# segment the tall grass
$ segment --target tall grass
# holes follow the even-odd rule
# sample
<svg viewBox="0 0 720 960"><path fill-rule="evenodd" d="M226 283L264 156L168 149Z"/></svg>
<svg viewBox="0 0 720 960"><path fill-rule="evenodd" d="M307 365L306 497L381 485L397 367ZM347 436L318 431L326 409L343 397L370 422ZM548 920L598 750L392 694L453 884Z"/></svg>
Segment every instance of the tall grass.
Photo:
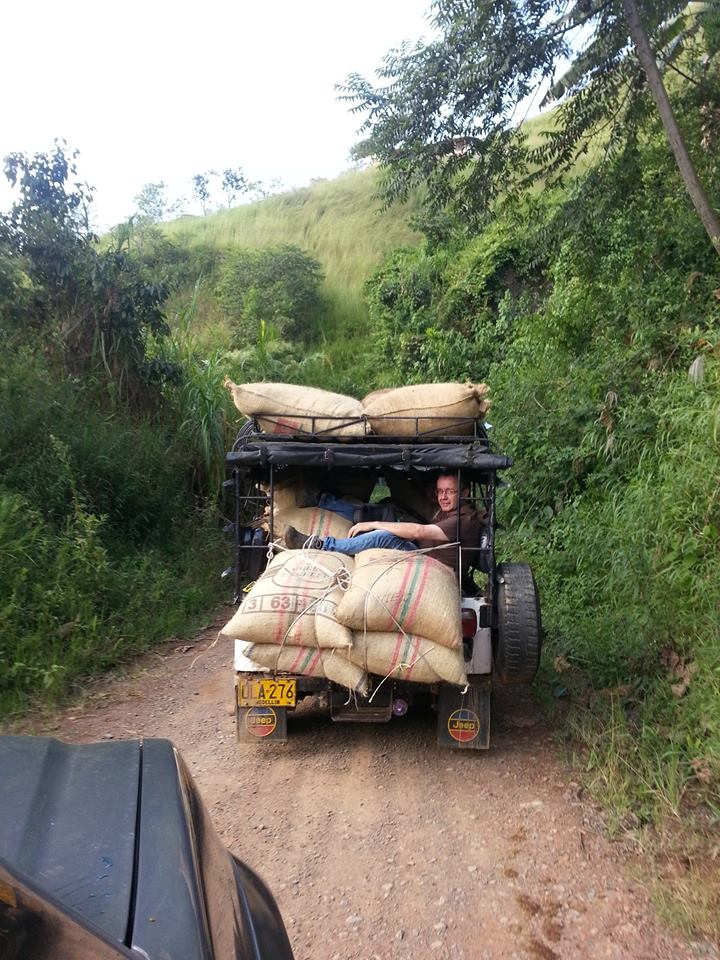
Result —
<svg viewBox="0 0 720 960"><path fill-rule="evenodd" d="M168 410L153 418L102 409L87 385L65 377L40 356L7 352L0 378L0 553L0 715L22 710L34 701L51 702L66 693L76 681L126 659L160 639L186 629L191 621L204 615L221 594L219 576L226 554L214 513L199 508L188 487L193 448L173 427Z"/></svg>
<svg viewBox="0 0 720 960"><path fill-rule="evenodd" d="M203 617L218 595L219 543L212 520L199 516L182 521L177 536L161 547L139 547L123 556L103 543L103 519L88 512L78 497L72 514L59 528L49 523L23 497L0 489L0 560L4 572L0 584L0 716L16 713L34 703L52 703L69 691L78 680L122 662L160 640L188 628L189 623Z"/></svg>
<svg viewBox="0 0 720 960"><path fill-rule="evenodd" d="M321 264L325 277L322 293L326 307L320 319L320 326L331 350L345 337L361 338L367 329L367 316L363 292L364 284L374 269L389 252L399 247L416 245L420 238L407 224L407 216L415 210L413 204L382 212L375 197L377 171L372 170L351 171L332 181L317 181L309 187L271 197L261 201L199 218L185 217L166 225L169 235L190 246L203 244L218 247L246 246L257 247L287 243L294 244L313 255Z"/></svg>
<svg viewBox="0 0 720 960"><path fill-rule="evenodd" d="M180 366L181 372L179 385L172 395L177 407L178 430L192 452L193 489L202 495L207 494L211 501L219 495L224 475L224 457L232 439L233 422L238 418L223 382L229 371L224 351L220 348L203 349L194 331L199 283L192 296L175 316L170 337L161 346L163 358Z"/></svg>

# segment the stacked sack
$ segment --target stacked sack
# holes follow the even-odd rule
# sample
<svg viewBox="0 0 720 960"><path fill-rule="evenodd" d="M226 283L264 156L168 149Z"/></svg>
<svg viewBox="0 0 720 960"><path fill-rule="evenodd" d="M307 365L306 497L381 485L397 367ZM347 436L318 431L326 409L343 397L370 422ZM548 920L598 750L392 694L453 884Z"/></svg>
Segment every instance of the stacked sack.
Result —
<svg viewBox="0 0 720 960"><path fill-rule="evenodd" d="M273 494L273 525L274 541L281 541L288 524L307 534L324 538L328 536L339 537L346 537L352 525L350 521L336 513L316 507L301 507L297 505L295 487L291 485L276 485Z"/></svg>
<svg viewBox="0 0 720 960"><path fill-rule="evenodd" d="M255 383L238 385L226 378L225 384L231 392L236 407L244 416L257 418L260 429L268 435L318 435L325 438L350 440L371 433L384 436L443 435L472 435L474 422L483 418L489 410L488 389L486 384L462 383L420 384L376 391L360 400L316 388L280 383Z"/></svg>
<svg viewBox="0 0 720 960"><path fill-rule="evenodd" d="M450 568L426 554L384 550L367 550L357 555L349 589L341 593L334 615L338 623L353 631L353 643L346 653L350 660L371 673L403 680L430 683L445 681L459 686L466 683L461 630L460 597L456 578Z"/></svg>
<svg viewBox="0 0 720 960"><path fill-rule="evenodd" d="M255 583L233 617L222 631L226 636L246 642L245 655L257 664L274 672L285 672L325 678L363 694L367 692L367 678L364 670L345 656L353 641L352 631L338 623L335 617L336 607L351 576L354 566L353 559L342 554L310 550L283 552L274 557L263 574Z"/></svg>
<svg viewBox="0 0 720 960"><path fill-rule="evenodd" d="M466 383L422 384L377 391L365 397L362 403L362 409L372 433L387 436L409 436L417 434L441 436L446 435L472 435L474 428L474 422L483 418L489 409L487 384Z"/></svg>
<svg viewBox="0 0 720 960"><path fill-rule="evenodd" d="M366 550L353 559L340 553L311 550L284 551L273 559L222 632L227 636L245 642L245 656L270 671L324 677L364 696L367 692L367 673L422 683L447 682L462 686L467 682L462 648L459 591L453 571L428 555L386 550Z"/></svg>
<svg viewBox="0 0 720 960"><path fill-rule="evenodd" d="M280 383L255 383L239 385L226 378L225 385L230 391L236 408L247 417L257 417L260 428L264 433L275 435L290 435L307 433L319 434L332 438L345 438L360 437L365 434L365 424L362 417L362 404L356 399L316 388Z"/></svg>

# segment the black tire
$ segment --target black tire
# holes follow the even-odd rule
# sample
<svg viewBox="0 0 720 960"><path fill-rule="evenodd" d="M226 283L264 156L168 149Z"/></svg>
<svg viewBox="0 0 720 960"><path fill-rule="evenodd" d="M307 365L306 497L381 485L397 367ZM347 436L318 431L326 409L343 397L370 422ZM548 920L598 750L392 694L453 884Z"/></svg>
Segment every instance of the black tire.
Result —
<svg viewBox="0 0 720 960"><path fill-rule="evenodd" d="M522 563L504 563L496 567L496 593L497 627L495 633L494 655L495 667L502 682L508 684L531 683L537 672L541 656L542 633L538 590L530 566Z"/></svg>

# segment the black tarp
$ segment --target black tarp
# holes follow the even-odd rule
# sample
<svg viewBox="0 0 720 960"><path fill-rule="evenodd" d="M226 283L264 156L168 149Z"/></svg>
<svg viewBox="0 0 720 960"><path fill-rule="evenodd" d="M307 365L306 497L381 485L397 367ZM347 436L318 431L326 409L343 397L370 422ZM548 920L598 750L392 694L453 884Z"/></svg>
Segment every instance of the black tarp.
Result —
<svg viewBox="0 0 720 960"><path fill-rule="evenodd" d="M506 469L512 465L512 458L491 452L486 442L427 444L376 444L336 442L332 444L284 441L253 442L241 442L226 456L226 462L231 466L247 468L268 466L281 467L295 466L318 467L392 467L409 470L446 468L483 471L494 471Z"/></svg>

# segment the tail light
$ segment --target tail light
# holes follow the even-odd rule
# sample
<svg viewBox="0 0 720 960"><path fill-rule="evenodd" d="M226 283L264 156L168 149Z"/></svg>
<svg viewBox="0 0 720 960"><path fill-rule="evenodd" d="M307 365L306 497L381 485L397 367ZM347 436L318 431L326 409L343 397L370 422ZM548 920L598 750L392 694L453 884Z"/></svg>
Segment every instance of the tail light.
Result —
<svg viewBox="0 0 720 960"><path fill-rule="evenodd" d="M464 638L473 638L478 628L476 611L467 607L461 610L462 634Z"/></svg>

